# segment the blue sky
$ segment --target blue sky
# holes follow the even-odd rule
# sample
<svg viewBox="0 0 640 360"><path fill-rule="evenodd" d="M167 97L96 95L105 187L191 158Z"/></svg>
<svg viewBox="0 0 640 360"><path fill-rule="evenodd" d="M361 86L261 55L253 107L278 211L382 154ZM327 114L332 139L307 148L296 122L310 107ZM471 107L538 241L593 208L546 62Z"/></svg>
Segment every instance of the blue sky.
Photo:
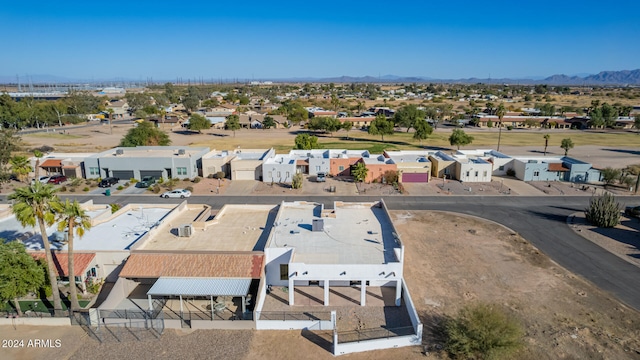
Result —
<svg viewBox="0 0 640 360"><path fill-rule="evenodd" d="M629 70L640 68L640 1L501 1L402 1L249 1L206 2L188 1L70 1L27 1L6 3L0 8L0 30L3 34L3 53L0 57L0 76L47 74L70 78L103 79L117 78L167 80L181 78L228 79L247 79L381 75L420 76L440 78L548 76L554 74L596 73L603 70Z"/></svg>

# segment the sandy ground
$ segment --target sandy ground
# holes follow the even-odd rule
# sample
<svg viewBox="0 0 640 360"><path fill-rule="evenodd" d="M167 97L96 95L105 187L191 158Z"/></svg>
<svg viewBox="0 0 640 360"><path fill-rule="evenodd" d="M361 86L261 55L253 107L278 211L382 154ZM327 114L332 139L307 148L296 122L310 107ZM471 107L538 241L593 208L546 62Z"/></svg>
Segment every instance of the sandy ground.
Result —
<svg viewBox="0 0 640 360"><path fill-rule="evenodd" d="M499 225L475 218L449 213L422 211L394 211L392 215L406 249L405 277L420 316L425 325L424 346L378 351L342 356L346 359L406 359L418 357L425 348L429 349L431 358L442 359L447 357L433 350L438 342L431 331L434 325L444 317L453 314L464 305L480 301L499 304L525 328L525 348L515 357L519 359L640 359L640 313L625 306L587 282L557 265L519 236ZM165 331L160 340L153 338L141 341L128 337L123 342L109 341L102 344L87 337L78 327L56 328L3 326L0 330L2 339L24 339L43 338L62 339L62 347L58 349L0 349L0 357L4 359L92 358L105 359L128 357L134 358L253 359L332 359L322 334L296 331Z"/></svg>

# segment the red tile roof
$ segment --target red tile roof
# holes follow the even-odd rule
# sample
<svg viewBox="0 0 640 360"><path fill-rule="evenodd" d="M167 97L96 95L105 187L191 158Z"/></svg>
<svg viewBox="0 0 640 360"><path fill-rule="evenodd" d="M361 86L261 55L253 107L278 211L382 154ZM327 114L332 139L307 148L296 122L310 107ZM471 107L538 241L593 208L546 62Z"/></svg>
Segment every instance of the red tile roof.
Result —
<svg viewBox="0 0 640 360"><path fill-rule="evenodd" d="M87 268L92 262L97 254L93 253L80 253L74 252L74 264L75 276L82 276L86 272ZM58 276L68 276L68 253L64 252L52 252L55 269ZM43 252L29 253L35 259L45 259L45 253Z"/></svg>
<svg viewBox="0 0 640 360"><path fill-rule="evenodd" d="M564 167L562 163L549 163L548 170L549 171L561 172L565 172L569 171L569 169Z"/></svg>
<svg viewBox="0 0 640 360"><path fill-rule="evenodd" d="M47 159L39 166L42 167L60 167L62 166L61 161L63 160L55 159Z"/></svg>
<svg viewBox="0 0 640 360"><path fill-rule="evenodd" d="M134 253L129 256L119 276L130 278L188 277L217 277L240 278L261 278L264 254L205 254L201 253L193 254L176 254L148 253L142 254Z"/></svg>

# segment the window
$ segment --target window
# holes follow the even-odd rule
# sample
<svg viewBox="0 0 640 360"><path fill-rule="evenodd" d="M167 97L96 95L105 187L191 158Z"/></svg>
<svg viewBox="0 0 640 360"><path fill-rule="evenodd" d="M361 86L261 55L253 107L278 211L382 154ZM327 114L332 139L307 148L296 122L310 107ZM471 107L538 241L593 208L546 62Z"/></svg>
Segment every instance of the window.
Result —
<svg viewBox="0 0 640 360"><path fill-rule="evenodd" d="M176 168L177 172L177 175L187 175L187 168L185 167L178 167Z"/></svg>
<svg viewBox="0 0 640 360"><path fill-rule="evenodd" d="M483 171L483 177L487 177L487 171L485 171L487 170Z"/></svg>
<svg viewBox="0 0 640 360"><path fill-rule="evenodd" d="M475 171L475 177L478 177L479 175L479 171Z"/></svg>
<svg viewBox="0 0 640 360"><path fill-rule="evenodd" d="M499 170L502 171L504 171L504 165L500 165L502 166L499 166Z"/></svg>
<svg viewBox="0 0 640 360"><path fill-rule="evenodd" d="M321 170L321 166L316 166L315 168L316 172L320 172Z"/></svg>
<svg viewBox="0 0 640 360"><path fill-rule="evenodd" d="M343 171L344 170L344 166L339 166L339 171Z"/></svg>
<svg viewBox="0 0 640 360"><path fill-rule="evenodd" d="M92 175L98 175L99 177L100 173L99 168L97 167L90 167L89 170L89 174Z"/></svg>
<svg viewBox="0 0 640 360"><path fill-rule="evenodd" d="M290 176L290 172L287 171L286 173L286 177L284 178L289 178Z"/></svg>
<svg viewBox="0 0 640 360"><path fill-rule="evenodd" d="M288 280L289 276L288 271L288 264L280 264L280 280Z"/></svg>
<svg viewBox="0 0 640 360"><path fill-rule="evenodd" d="M280 178L281 177L281 173L279 170L277 173L277 177Z"/></svg>
<svg viewBox="0 0 640 360"><path fill-rule="evenodd" d="M466 173L466 177L469 177L470 175L470 171L467 171Z"/></svg>
<svg viewBox="0 0 640 360"><path fill-rule="evenodd" d="M269 171L268 174L267 178L270 179L272 178L272 171Z"/></svg>
<svg viewBox="0 0 640 360"><path fill-rule="evenodd" d="M539 175L539 171L534 171L533 175L534 177L538 177Z"/></svg>

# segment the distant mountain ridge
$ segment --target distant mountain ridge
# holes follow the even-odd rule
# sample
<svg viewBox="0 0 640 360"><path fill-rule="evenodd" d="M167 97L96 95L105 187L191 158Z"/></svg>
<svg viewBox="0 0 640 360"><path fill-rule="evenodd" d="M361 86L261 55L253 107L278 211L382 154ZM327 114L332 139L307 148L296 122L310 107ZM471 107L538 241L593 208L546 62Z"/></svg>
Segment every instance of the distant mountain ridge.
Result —
<svg viewBox="0 0 640 360"><path fill-rule="evenodd" d="M499 78L495 79L489 78L439 79L423 76L400 76L389 74L382 76L367 76L357 77L345 75L337 77L327 77L323 78L311 77L276 78L265 78L260 80L268 80L276 82L292 82L355 83L463 83L470 84L474 83L497 84L522 84L575 85L640 85L640 69L635 70L603 71L595 75L577 76L570 76L562 74L553 75L545 78L532 76L528 78ZM30 83L86 83L109 82L132 82L136 80L123 78L98 80L75 79L50 75L30 75L19 78L23 85ZM0 83L16 83L16 76L0 76ZM159 80L155 82L171 82L172 80ZM233 82L230 78L227 82ZM251 81L247 79L243 81Z"/></svg>

